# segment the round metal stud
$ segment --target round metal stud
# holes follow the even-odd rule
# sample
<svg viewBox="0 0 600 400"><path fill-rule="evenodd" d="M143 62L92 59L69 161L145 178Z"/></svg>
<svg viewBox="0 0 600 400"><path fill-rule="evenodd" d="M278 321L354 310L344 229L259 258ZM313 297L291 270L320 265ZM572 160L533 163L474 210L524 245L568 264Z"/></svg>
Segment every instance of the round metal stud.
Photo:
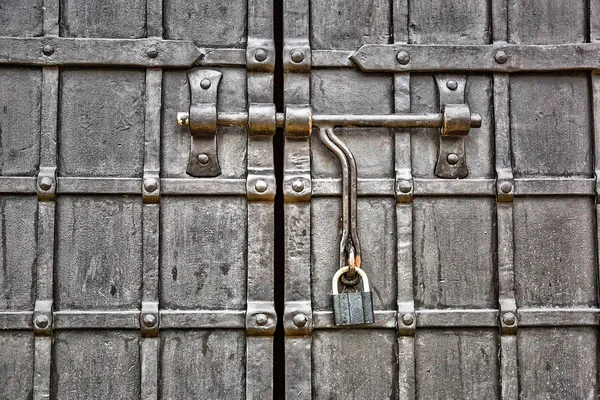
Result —
<svg viewBox="0 0 600 400"><path fill-rule="evenodd" d="M510 193L512 189L512 184L509 182L502 182L500 186L501 191L504 193Z"/></svg>
<svg viewBox="0 0 600 400"><path fill-rule="evenodd" d="M255 190L260 193L261 193L265 192L268 188L268 183L263 180L258 180L255 184Z"/></svg>
<svg viewBox="0 0 600 400"><path fill-rule="evenodd" d="M147 56L150 58L156 58L158 55L158 50L156 48L152 47L147 50Z"/></svg>
<svg viewBox="0 0 600 400"><path fill-rule="evenodd" d="M55 51L54 47L51 45L45 45L42 50L44 55L49 56L51 56Z"/></svg>
<svg viewBox="0 0 600 400"><path fill-rule="evenodd" d="M206 165L210 160L210 158L207 154L203 153L202 153L197 156L197 158L199 163L203 165Z"/></svg>
<svg viewBox="0 0 600 400"><path fill-rule="evenodd" d="M265 61L267 58L267 51L264 49L261 48L257 49L254 55L256 60L256 61L261 62Z"/></svg>
<svg viewBox="0 0 600 400"><path fill-rule="evenodd" d="M302 51L298 50L294 50L291 54L291 60L295 63L299 63L303 61L304 59L304 54Z"/></svg>
<svg viewBox="0 0 600 400"><path fill-rule="evenodd" d="M144 189L148 192L153 192L158 188L158 184L157 180L153 178L149 178L144 181Z"/></svg>
<svg viewBox="0 0 600 400"><path fill-rule="evenodd" d="M51 189L53 182L51 178L47 177L42 177L39 183L40 190L41 189L45 191L46 191Z"/></svg>
<svg viewBox="0 0 600 400"><path fill-rule="evenodd" d="M409 54L405 51L399 51L396 57L398 62L403 65L409 64L410 58Z"/></svg>
<svg viewBox="0 0 600 400"><path fill-rule="evenodd" d="M503 320L504 324L511 326L515 324L516 320L516 319L515 315L511 312L508 312L503 315Z"/></svg>
<svg viewBox="0 0 600 400"><path fill-rule="evenodd" d="M402 320L403 324L409 326L413 324L414 322L414 316L412 313L408 313L403 315Z"/></svg>
<svg viewBox="0 0 600 400"><path fill-rule="evenodd" d="M446 85L449 90L453 90L453 91L457 89L458 88L458 84L457 81L453 80L448 80L450 81L447 81Z"/></svg>
<svg viewBox="0 0 600 400"><path fill-rule="evenodd" d="M149 328L153 327L156 323L156 316L152 314L145 314L143 317L143 325Z"/></svg>
<svg viewBox="0 0 600 400"><path fill-rule="evenodd" d="M295 315L293 319L293 322L296 327L301 328L305 326L307 324L308 320L307 316L306 315L302 313L299 313Z"/></svg>
<svg viewBox="0 0 600 400"><path fill-rule="evenodd" d="M208 79L206 78L202 80L200 84L201 88L207 90L205 89L209 89L211 86L211 81Z"/></svg>
<svg viewBox="0 0 600 400"><path fill-rule="evenodd" d="M295 180L292 184L292 189L296 192L302 192L304 189L304 185L303 181L298 179L299 180Z"/></svg>
<svg viewBox="0 0 600 400"><path fill-rule="evenodd" d="M44 315L38 315L35 319L35 325L39 328L43 329L49 326L49 320L48 316Z"/></svg>
<svg viewBox="0 0 600 400"><path fill-rule="evenodd" d="M398 189L399 187L400 192L404 193L408 193L411 191L412 187L411 183L408 181L401 181L399 184Z"/></svg>
<svg viewBox="0 0 600 400"><path fill-rule="evenodd" d="M255 315L255 321L258 326L262 326L266 325L268 321L268 317L264 314L262 313Z"/></svg>
<svg viewBox="0 0 600 400"><path fill-rule="evenodd" d="M448 164L453 165L454 165L458 163L459 159L458 155L454 154L455 153L451 153L447 156L447 160Z"/></svg>
<svg viewBox="0 0 600 400"><path fill-rule="evenodd" d="M500 64L505 64L508 58L507 53L501 50L497 52L496 52L494 56L496 62Z"/></svg>

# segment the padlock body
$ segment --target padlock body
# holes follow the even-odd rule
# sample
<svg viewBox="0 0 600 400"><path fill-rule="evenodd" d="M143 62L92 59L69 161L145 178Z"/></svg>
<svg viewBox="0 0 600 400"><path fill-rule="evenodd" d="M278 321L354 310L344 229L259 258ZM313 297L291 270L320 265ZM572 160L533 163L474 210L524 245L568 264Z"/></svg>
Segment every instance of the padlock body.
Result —
<svg viewBox="0 0 600 400"><path fill-rule="evenodd" d="M374 322L374 316L372 300L372 293L370 292L356 292L336 294L332 295L334 322L336 326L365 324Z"/></svg>

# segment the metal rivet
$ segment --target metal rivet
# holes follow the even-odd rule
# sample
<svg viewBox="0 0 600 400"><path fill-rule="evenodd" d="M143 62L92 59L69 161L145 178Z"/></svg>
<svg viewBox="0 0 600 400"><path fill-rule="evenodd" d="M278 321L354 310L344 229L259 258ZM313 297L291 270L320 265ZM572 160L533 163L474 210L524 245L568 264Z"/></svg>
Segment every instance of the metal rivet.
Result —
<svg viewBox="0 0 600 400"><path fill-rule="evenodd" d="M255 321L258 326L262 326L266 325L268 321L268 317L264 314L262 313L255 315Z"/></svg>
<svg viewBox="0 0 600 400"><path fill-rule="evenodd" d="M53 182L51 178L47 177L42 177L39 183L39 188L45 191L51 189Z"/></svg>
<svg viewBox="0 0 600 400"><path fill-rule="evenodd" d="M515 315L511 312L508 312L503 315L503 320L504 324L509 325L514 325L516 321Z"/></svg>
<svg viewBox="0 0 600 400"><path fill-rule="evenodd" d="M180 126L189 126L189 113L187 112L178 112L177 115L177 124Z"/></svg>
<svg viewBox="0 0 600 400"><path fill-rule="evenodd" d="M42 50L44 55L49 56L51 56L54 52L55 50L53 46L51 45L45 45Z"/></svg>
<svg viewBox="0 0 600 400"><path fill-rule="evenodd" d="M454 154L455 153L451 153L447 156L447 160L448 164L453 165L455 165L457 162L458 164L459 159L458 155Z"/></svg>
<svg viewBox="0 0 600 400"><path fill-rule="evenodd" d="M199 163L203 165L206 165L210 160L209 156L206 154L202 153L197 156L197 158Z"/></svg>
<svg viewBox="0 0 600 400"><path fill-rule="evenodd" d="M257 49L254 56L255 56L256 61L262 62L266 60L267 58L267 51L261 48Z"/></svg>
<svg viewBox="0 0 600 400"><path fill-rule="evenodd" d="M500 64L505 64L508 58L507 53L501 50L496 52L494 57L496 62Z"/></svg>
<svg viewBox="0 0 600 400"><path fill-rule="evenodd" d="M301 313L299 313L295 315L293 319L293 322L296 327L301 328L305 326L308 321L308 319L305 314Z"/></svg>
<svg viewBox="0 0 600 400"><path fill-rule="evenodd" d="M412 187L411 183L410 182L405 180L400 182L398 187L401 193L408 193L411 191Z"/></svg>
<svg viewBox="0 0 600 400"><path fill-rule="evenodd" d="M291 54L291 60L295 63L299 63L303 61L304 59L304 54L302 51L298 50L294 50Z"/></svg>
<svg viewBox="0 0 600 400"><path fill-rule="evenodd" d="M156 58L158 55L158 50L156 48L152 47L147 50L147 56L150 58Z"/></svg>
<svg viewBox="0 0 600 400"><path fill-rule="evenodd" d="M154 326L157 320L155 315L151 314L145 314L143 317L143 325L149 328Z"/></svg>
<svg viewBox="0 0 600 400"><path fill-rule="evenodd" d="M255 190L260 193L261 193L265 192L268 188L268 183L263 180L258 180L255 184Z"/></svg>
<svg viewBox="0 0 600 400"><path fill-rule="evenodd" d="M448 80L446 84L447 88L451 90L456 90L458 87L458 83L454 80Z"/></svg>
<svg viewBox="0 0 600 400"><path fill-rule="evenodd" d="M304 184L302 180L295 180L292 184L292 189L296 192L302 192L304 189Z"/></svg>
<svg viewBox="0 0 600 400"><path fill-rule="evenodd" d="M201 88L207 90L205 89L209 89L211 86L211 81L208 79L206 78L202 80L200 84Z"/></svg>
<svg viewBox="0 0 600 400"><path fill-rule="evenodd" d="M49 320L48 316L44 315L38 315L35 319L35 324L38 328L42 328L43 329L49 326Z"/></svg>
<svg viewBox="0 0 600 400"><path fill-rule="evenodd" d="M501 182L500 188L503 193L510 193L510 192L512 189L512 184L509 182L503 182L502 184Z"/></svg>
<svg viewBox="0 0 600 400"><path fill-rule="evenodd" d="M409 54L405 51L399 51L396 57L398 62L403 65L409 64L410 58Z"/></svg>
<svg viewBox="0 0 600 400"><path fill-rule="evenodd" d="M150 179L146 179L144 183L144 189L148 192L153 192L158 188L158 184L157 180L153 178L148 178Z"/></svg>
<svg viewBox="0 0 600 400"><path fill-rule="evenodd" d="M408 313L403 315L402 320L403 324L408 326L413 324L414 322L414 316L412 313Z"/></svg>

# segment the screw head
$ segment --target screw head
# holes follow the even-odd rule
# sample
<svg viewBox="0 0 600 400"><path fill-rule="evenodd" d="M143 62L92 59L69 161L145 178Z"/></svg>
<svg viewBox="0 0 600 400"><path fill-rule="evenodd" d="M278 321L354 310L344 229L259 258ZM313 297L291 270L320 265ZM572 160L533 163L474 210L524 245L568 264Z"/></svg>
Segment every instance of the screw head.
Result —
<svg viewBox="0 0 600 400"><path fill-rule="evenodd" d="M44 315L38 315L35 319L35 321L34 322L37 327L43 329L49 326L49 320L48 316Z"/></svg>
<svg viewBox="0 0 600 400"><path fill-rule="evenodd" d="M405 51L401 51L399 52L398 52L396 57L398 62L403 65L409 64L410 58L409 54Z"/></svg>
<svg viewBox="0 0 600 400"><path fill-rule="evenodd" d="M414 322L414 316L412 313L408 313L403 315L402 320L403 324L408 326L413 324Z"/></svg>
<svg viewBox="0 0 600 400"><path fill-rule="evenodd" d="M51 189L53 182L51 178L47 177L42 177L39 183L40 190L41 189L45 191L46 191Z"/></svg>
<svg viewBox="0 0 600 400"><path fill-rule="evenodd" d="M291 60L295 63L299 63L303 61L304 59L304 54L302 51L298 50L294 50L291 54Z"/></svg>
<svg viewBox="0 0 600 400"><path fill-rule="evenodd" d="M400 182L398 187L401 193L408 193L411 191L412 187L411 183L410 182L405 180Z"/></svg>
<svg viewBox="0 0 600 400"><path fill-rule="evenodd" d="M202 153L197 156L197 158L199 163L203 165L206 165L210 160L210 158L207 154L203 153Z"/></svg>
<svg viewBox="0 0 600 400"><path fill-rule="evenodd" d="M502 182L500 186L501 191L504 193L509 193L512 189L512 184L509 182Z"/></svg>
<svg viewBox="0 0 600 400"><path fill-rule="evenodd" d="M301 328L305 326L307 324L308 320L307 316L306 315L302 313L299 313L295 315L293 319L293 322L296 327Z"/></svg>
<svg viewBox="0 0 600 400"><path fill-rule="evenodd" d="M268 188L268 183L263 180L258 180L255 184L255 190L260 193L261 193L265 192Z"/></svg>
<svg viewBox="0 0 600 400"><path fill-rule="evenodd" d="M158 55L158 50L154 47L152 47L147 50L147 56L150 58L156 58Z"/></svg>
<svg viewBox="0 0 600 400"><path fill-rule="evenodd" d="M155 315L151 314L145 314L142 319L143 325L149 328L153 327L156 323L157 319Z"/></svg>
<svg viewBox="0 0 600 400"><path fill-rule="evenodd" d="M494 56L496 62L500 64L505 64L508 58L507 53L501 50L499 51L497 51Z"/></svg>
<svg viewBox="0 0 600 400"><path fill-rule="evenodd" d="M515 316L512 312L508 312L503 315L503 323L510 326L515 324L516 320L516 318Z"/></svg>
<svg viewBox="0 0 600 400"><path fill-rule="evenodd" d="M202 80L200 84L201 88L207 90L205 89L209 89L211 87L211 83L210 79L206 78Z"/></svg>
<svg viewBox="0 0 600 400"><path fill-rule="evenodd" d="M262 326L266 325L268 321L268 317L264 314L262 313L255 315L255 321L258 326Z"/></svg>
<svg viewBox="0 0 600 400"><path fill-rule="evenodd" d="M267 58L267 51L264 49L261 48L257 49L254 55L255 56L255 60L261 62L265 61Z"/></svg>
<svg viewBox="0 0 600 400"><path fill-rule="evenodd" d="M44 45L43 49L42 50L43 54L47 56L51 56L55 51L54 47L51 45Z"/></svg>
<svg viewBox="0 0 600 400"><path fill-rule="evenodd" d="M157 180L153 178L149 178L144 181L144 189L148 192L153 192L158 188L158 184Z"/></svg>
<svg viewBox="0 0 600 400"><path fill-rule="evenodd" d="M453 91L457 89L458 87L458 83L454 80L451 80L447 81L446 85L449 90L453 90Z"/></svg>
<svg viewBox="0 0 600 400"><path fill-rule="evenodd" d="M448 164L453 165L454 165L458 163L459 159L458 155L454 154L455 153L451 153L447 156L447 160Z"/></svg>
<svg viewBox="0 0 600 400"><path fill-rule="evenodd" d="M292 184L292 189L296 192L302 192L304 189L304 185L303 181L298 179L299 180L295 180Z"/></svg>

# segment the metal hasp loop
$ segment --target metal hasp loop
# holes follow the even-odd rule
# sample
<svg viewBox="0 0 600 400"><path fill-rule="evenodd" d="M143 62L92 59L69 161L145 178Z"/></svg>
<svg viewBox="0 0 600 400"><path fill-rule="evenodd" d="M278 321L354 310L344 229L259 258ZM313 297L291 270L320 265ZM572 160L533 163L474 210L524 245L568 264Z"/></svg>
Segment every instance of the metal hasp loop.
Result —
<svg viewBox="0 0 600 400"><path fill-rule="evenodd" d="M217 151L217 104L218 88L222 75L220 71L204 69L197 69L187 72L190 94L190 102L189 113L183 112L177 114L177 121L180 126L188 126L191 137L191 145L187 170L187 174L194 177L215 177L221 174Z"/></svg>
<svg viewBox="0 0 600 400"><path fill-rule="evenodd" d="M330 150L338 157L342 172L342 232L340 244L339 256L340 268L348 267L347 277L351 280L355 279L355 268L360 268L361 264L361 252L357 229L357 169L355 160L353 154L349 149L333 132L333 127L319 127L319 135L321 140L329 150Z"/></svg>

